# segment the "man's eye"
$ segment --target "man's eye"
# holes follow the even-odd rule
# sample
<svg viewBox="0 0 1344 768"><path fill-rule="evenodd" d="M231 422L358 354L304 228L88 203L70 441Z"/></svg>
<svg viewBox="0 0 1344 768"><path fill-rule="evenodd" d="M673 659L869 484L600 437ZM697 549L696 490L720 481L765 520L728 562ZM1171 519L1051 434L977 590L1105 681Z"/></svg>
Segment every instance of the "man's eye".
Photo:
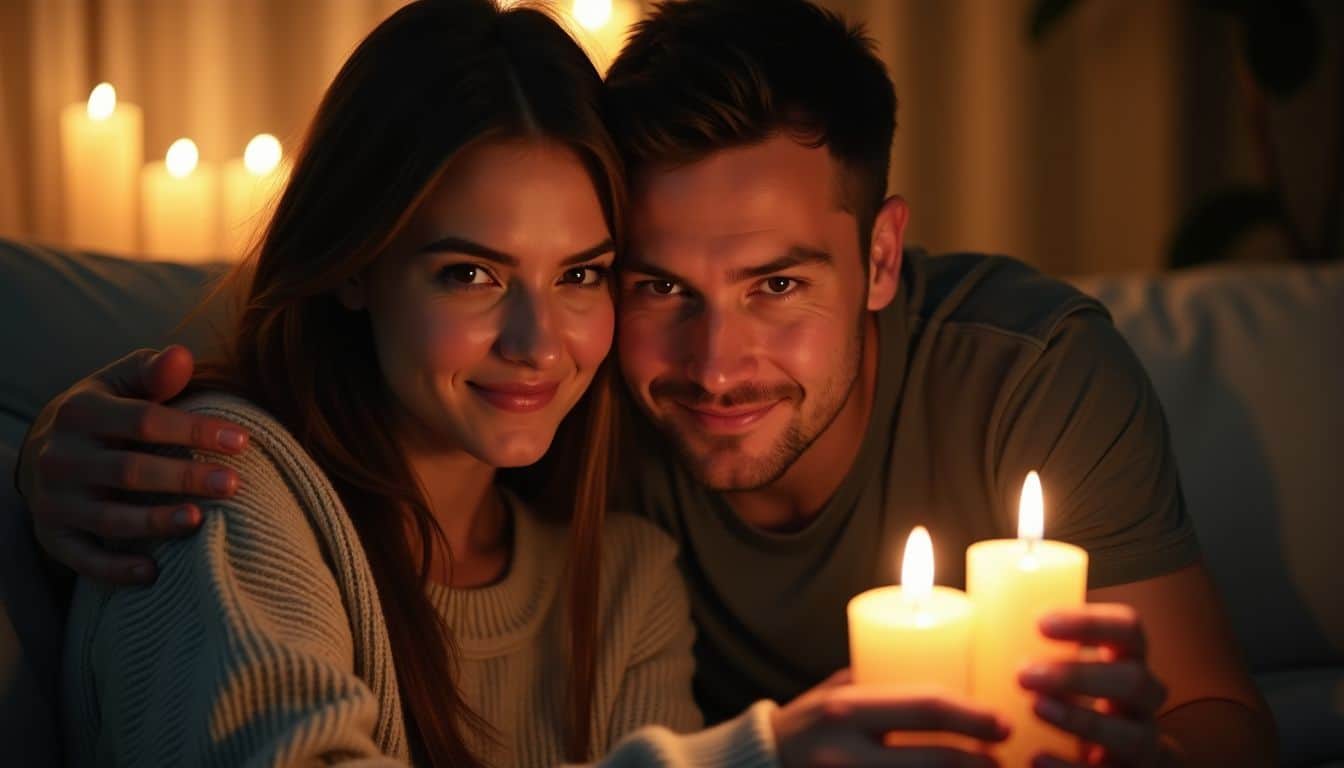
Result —
<svg viewBox="0 0 1344 768"><path fill-rule="evenodd" d="M660 296L678 295L684 293L683 287L679 284L673 281L665 280L650 280L640 282L637 286L638 289L648 293Z"/></svg>
<svg viewBox="0 0 1344 768"><path fill-rule="evenodd" d="M595 286L603 284L606 280L608 271L604 266L584 266L568 269L561 275L560 283L581 286Z"/></svg>
<svg viewBox="0 0 1344 768"><path fill-rule="evenodd" d="M485 268L472 264L455 264L442 267L437 274L437 281L449 288L472 286L483 286L496 284L495 280Z"/></svg>
<svg viewBox="0 0 1344 768"><path fill-rule="evenodd" d="M799 286L799 281L792 278L784 277L771 277L763 281L762 286L763 291L770 295L785 295L795 290Z"/></svg>

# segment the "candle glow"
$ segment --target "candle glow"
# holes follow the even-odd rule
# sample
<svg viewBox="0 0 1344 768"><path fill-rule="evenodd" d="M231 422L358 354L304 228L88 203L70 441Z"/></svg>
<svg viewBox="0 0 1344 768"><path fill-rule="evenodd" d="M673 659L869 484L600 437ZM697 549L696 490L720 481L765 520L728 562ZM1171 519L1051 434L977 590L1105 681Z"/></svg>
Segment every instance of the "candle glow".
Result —
<svg viewBox="0 0 1344 768"><path fill-rule="evenodd" d="M243 157L244 165L248 172L256 176L263 176L271 172L279 165L282 155L280 142L274 135L263 133L252 138L246 146Z"/></svg>
<svg viewBox="0 0 1344 768"><path fill-rule="evenodd" d="M87 113L90 119L97 121L104 121L112 115L116 107L116 94L115 89L110 83L104 82L97 85L91 92L87 104Z"/></svg>
<svg viewBox="0 0 1344 768"><path fill-rule="evenodd" d="M175 178L183 178L190 174L196 168L199 161L199 150L193 141L187 138L182 138L175 141L169 148L165 156L165 163L168 173Z"/></svg>
<svg viewBox="0 0 1344 768"><path fill-rule="evenodd" d="M596 30L601 28L610 20L612 13L612 0L574 0L572 8L572 14L581 25L590 30Z"/></svg>

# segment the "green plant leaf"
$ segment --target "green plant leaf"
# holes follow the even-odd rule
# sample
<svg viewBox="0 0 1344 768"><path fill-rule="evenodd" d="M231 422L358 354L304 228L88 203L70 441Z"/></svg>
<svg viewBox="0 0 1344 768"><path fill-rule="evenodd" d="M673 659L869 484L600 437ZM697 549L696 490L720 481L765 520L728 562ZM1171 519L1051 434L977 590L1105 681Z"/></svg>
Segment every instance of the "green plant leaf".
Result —
<svg viewBox="0 0 1344 768"><path fill-rule="evenodd" d="M1213 192L1188 209L1172 239L1168 252L1168 265L1172 268L1181 268L1221 260L1237 241L1255 228L1280 221L1283 213L1280 201L1270 190L1259 186L1241 185Z"/></svg>
<svg viewBox="0 0 1344 768"><path fill-rule="evenodd" d="M1259 86L1268 93L1280 99L1289 97L1314 77L1320 63L1320 38L1315 16L1304 0L1254 0L1247 3L1242 13L1244 54L1250 71Z"/></svg>
<svg viewBox="0 0 1344 768"><path fill-rule="evenodd" d="M1059 21L1080 4L1080 0L1036 0L1028 20L1027 31L1028 38L1032 44L1040 44L1048 33Z"/></svg>

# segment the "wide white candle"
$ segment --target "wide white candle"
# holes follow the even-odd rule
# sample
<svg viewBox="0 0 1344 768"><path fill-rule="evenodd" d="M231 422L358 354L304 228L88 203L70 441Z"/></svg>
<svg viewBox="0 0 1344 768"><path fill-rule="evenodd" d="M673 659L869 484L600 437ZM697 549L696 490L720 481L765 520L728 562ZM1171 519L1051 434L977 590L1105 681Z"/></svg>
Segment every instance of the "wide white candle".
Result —
<svg viewBox="0 0 1344 768"><path fill-rule="evenodd" d="M271 134L259 134L248 142L243 157L228 161L223 170L223 183L222 254L229 258L240 258L256 240L267 224L278 196L288 176L288 167L283 161L280 142Z"/></svg>
<svg viewBox="0 0 1344 768"><path fill-rule="evenodd" d="M88 101L67 105L60 113L60 136L66 233L69 244L78 248L133 254L139 250L138 231L137 180L143 160L143 112L137 105L117 100L115 88L102 82L91 91Z"/></svg>
<svg viewBox="0 0 1344 768"><path fill-rule="evenodd" d="M880 685L911 694L952 694L960 697L969 694L973 607L967 595L959 590L933 585L934 565L932 543L926 528L919 526L910 533L903 557L901 585L871 589L853 598L848 605L851 670L856 685ZM887 743L961 744L947 734L891 734Z"/></svg>
<svg viewBox="0 0 1344 768"><path fill-rule="evenodd" d="M200 162L197 147L188 139L179 139L170 146L164 161L147 164L142 173L145 251L150 257L197 262L218 258L218 237L217 180L214 166Z"/></svg>
<svg viewBox="0 0 1344 768"><path fill-rule="evenodd" d="M1017 683L1018 671L1029 662L1066 659L1076 656L1076 645L1046 639L1039 631L1038 619L1049 611L1083 605L1086 598L1087 551L1067 543L1043 540L1044 518L1042 489L1036 472L1029 473L1020 501L1018 539L979 541L967 549L967 588L976 610L976 636L972 665L972 692L978 703L996 711L1010 722L1013 734L993 752L1004 766L1026 766L1037 752L1050 751L1069 758L1077 754L1078 740L1037 718L1031 709L1034 697Z"/></svg>

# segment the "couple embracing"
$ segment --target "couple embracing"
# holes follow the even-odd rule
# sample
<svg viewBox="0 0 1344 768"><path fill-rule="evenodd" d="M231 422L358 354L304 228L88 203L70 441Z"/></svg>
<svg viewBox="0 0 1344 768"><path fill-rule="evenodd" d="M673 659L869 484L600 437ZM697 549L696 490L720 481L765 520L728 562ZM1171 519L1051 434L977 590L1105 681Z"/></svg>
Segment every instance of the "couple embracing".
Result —
<svg viewBox="0 0 1344 768"><path fill-rule="evenodd" d="M66 741L74 764L299 764L554 765L564 761L636 766L985 765L1012 725L976 702L848 685L845 601L895 577L896 543L917 523L934 530L942 583L959 584L965 545L1012 531L1014 488L1037 467L1052 489L1052 537L1083 545L1091 556L1089 605L1043 624L1052 638L1109 649L1099 660L1034 665L1019 674L1041 718L1081 738L1081 754L1039 756L1038 765L1269 764L1273 727L1234 650L1186 515L1161 408L1141 367L1096 302L1011 260L970 254L934 257L905 247L906 203L885 191L896 104L892 84L863 30L802 0L687 0L657 5L602 80L579 47L544 10L473 0L418 0L389 17L360 44L325 93L259 249L225 286L240 308L219 350L197 364L183 348L134 354L78 384L44 409L20 457L19 482L46 550L78 573L64 649ZM887 746L892 731L955 732L963 746Z"/></svg>

